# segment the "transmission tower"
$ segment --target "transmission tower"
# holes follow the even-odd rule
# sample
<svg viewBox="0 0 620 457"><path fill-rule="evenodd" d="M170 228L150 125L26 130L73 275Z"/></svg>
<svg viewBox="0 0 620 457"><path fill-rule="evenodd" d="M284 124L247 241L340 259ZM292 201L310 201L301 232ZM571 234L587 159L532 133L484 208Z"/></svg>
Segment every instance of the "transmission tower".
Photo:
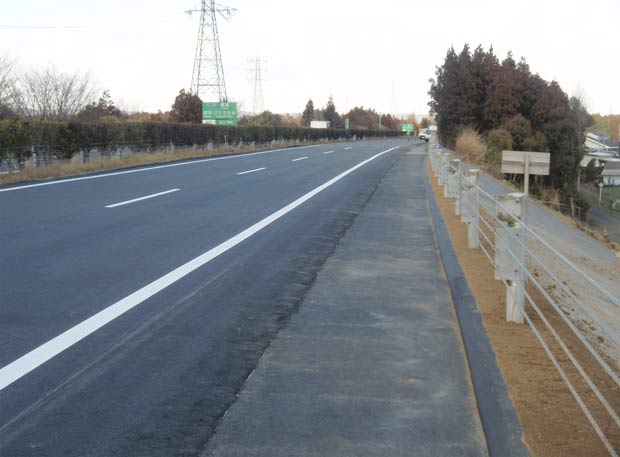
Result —
<svg viewBox="0 0 620 457"><path fill-rule="evenodd" d="M237 10L233 8L217 4L212 0L202 0L200 7L186 11L190 16L197 11L201 14L192 76L191 89L192 93L206 100L211 96L216 97L221 102L228 101L221 55L217 22L217 14L228 20Z"/></svg>
<svg viewBox="0 0 620 457"><path fill-rule="evenodd" d="M264 99L262 85L262 67L260 58L256 58L254 62L253 75L253 95L252 110L253 114L258 114L264 112L265 109L264 104Z"/></svg>

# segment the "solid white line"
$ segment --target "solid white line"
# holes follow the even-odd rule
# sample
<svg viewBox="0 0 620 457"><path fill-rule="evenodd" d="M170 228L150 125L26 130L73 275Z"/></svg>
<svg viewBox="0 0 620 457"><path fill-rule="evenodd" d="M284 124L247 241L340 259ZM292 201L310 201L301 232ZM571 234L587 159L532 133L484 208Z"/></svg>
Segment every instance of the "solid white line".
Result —
<svg viewBox="0 0 620 457"><path fill-rule="evenodd" d="M118 203L105 206L105 208L113 208L133 203L144 200L149 199L160 196L179 191L180 189L176 188L178 189L173 189L141 197L126 201Z"/></svg>
<svg viewBox="0 0 620 457"><path fill-rule="evenodd" d="M334 152L336 151L331 150L333 151L328 151L322 153L324 154L329 154Z"/></svg>
<svg viewBox="0 0 620 457"><path fill-rule="evenodd" d="M24 185L15 187L4 188L0 188L0 193L31 188L85 180L96 179L113 176L136 173L167 168L189 165L221 160L235 159L281 151L294 150L309 148L321 147L323 145L311 145L289 148L285 148L241 154L222 157L215 157L204 159L193 160L149 167L108 173L88 176L84 176L33 184Z"/></svg>
<svg viewBox="0 0 620 457"><path fill-rule="evenodd" d="M366 164L399 147L395 147L379 153L361 162L333 178L277 211L222 243L113 304L54 338L0 369L0 391L54 357L107 324L174 283L242 242L263 229L345 177Z"/></svg>
<svg viewBox="0 0 620 457"><path fill-rule="evenodd" d="M307 155L306 157L297 158L290 161L294 162L302 160L308 159Z"/></svg>
<svg viewBox="0 0 620 457"><path fill-rule="evenodd" d="M343 149L348 150L352 149L352 147L346 147Z"/></svg>
<svg viewBox="0 0 620 457"><path fill-rule="evenodd" d="M266 169L266 167L261 167L263 168L259 168L246 171L242 172L236 173L238 175L242 175L255 172L261 171Z"/></svg>

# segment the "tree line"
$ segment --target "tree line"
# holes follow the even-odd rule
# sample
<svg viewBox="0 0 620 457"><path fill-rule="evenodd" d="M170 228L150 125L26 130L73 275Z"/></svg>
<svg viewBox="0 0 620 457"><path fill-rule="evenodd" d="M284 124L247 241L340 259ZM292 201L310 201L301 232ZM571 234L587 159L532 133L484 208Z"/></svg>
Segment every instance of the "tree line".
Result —
<svg viewBox="0 0 620 457"><path fill-rule="evenodd" d="M447 52L444 63L436 68L435 77L430 80L430 107L436 117L440 141L450 147L454 146L458 136L465 128L473 128L482 135L488 145L486 162L498 164L502 150L526 150L552 153L550 175L544 179L544 184L559 190L563 198L576 194L576 189L579 163L584 153L585 130L594 122L578 97L569 98L556 81L549 82L533 72L523 57L517 63L510 52L502 61L495 55L492 47L487 51L480 46L472 52L467 44L459 54L452 47Z"/></svg>
<svg viewBox="0 0 620 457"><path fill-rule="evenodd" d="M408 122L400 119L391 114L381 114L372 109L361 106L352 108L346 113L340 114L337 110L332 96L330 96L326 104L323 108L315 108L313 100L309 99L305 107L301 117L301 126L310 126L312 121L329 121L332 127L341 129L345 127L345 119L349 120L350 128L368 130L378 129L393 130L400 130L402 122ZM417 120L412 115L411 123L417 124Z"/></svg>

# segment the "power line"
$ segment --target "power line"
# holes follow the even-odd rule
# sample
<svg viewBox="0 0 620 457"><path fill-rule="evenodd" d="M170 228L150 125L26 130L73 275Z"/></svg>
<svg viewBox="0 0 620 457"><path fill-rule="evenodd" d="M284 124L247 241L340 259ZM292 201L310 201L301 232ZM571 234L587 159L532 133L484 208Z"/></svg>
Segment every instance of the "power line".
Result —
<svg viewBox="0 0 620 457"><path fill-rule="evenodd" d="M29 25L0 25L0 29L6 29L11 30L13 29L18 30L23 29L21 30L42 29L83 29L87 27L81 26L51 26L45 25L41 26Z"/></svg>

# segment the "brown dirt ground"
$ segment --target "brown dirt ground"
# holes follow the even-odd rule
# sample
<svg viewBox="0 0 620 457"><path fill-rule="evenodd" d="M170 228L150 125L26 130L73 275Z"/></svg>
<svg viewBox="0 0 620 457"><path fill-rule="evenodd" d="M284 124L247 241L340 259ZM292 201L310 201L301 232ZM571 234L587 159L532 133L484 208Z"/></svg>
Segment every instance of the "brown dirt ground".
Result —
<svg viewBox="0 0 620 457"><path fill-rule="evenodd" d="M427 163L430 180L453 244L477 303L511 397L524 430L524 438L533 456L542 457L588 456L605 456L609 454L529 326L505 322L505 288L502 282L493 280L493 267L481 250L471 250L467 248L467 228L453 213L453 200L443 198L443 194ZM595 383L617 412L620 402L620 390L546 301L540 292L530 284L527 289L546 317L563 339ZM616 450L620 450L620 431L598 401L562 351L531 306L526 306L526 310L560 364Z"/></svg>

